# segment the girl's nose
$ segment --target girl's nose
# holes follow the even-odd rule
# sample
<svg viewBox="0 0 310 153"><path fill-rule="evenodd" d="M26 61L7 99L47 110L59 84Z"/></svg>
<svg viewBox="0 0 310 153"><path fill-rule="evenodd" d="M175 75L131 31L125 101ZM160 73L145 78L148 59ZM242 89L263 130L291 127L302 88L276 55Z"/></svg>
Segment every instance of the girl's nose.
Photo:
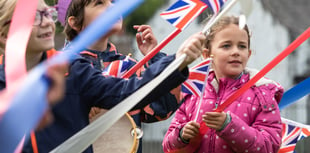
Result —
<svg viewBox="0 0 310 153"><path fill-rule="evenodd" d="M232 48L232 50L231 55L234 56L239 56L240 54L240 49L236 46Z"/></svg>
<svg viewBox="0 0 310 153"><path fill-rule="evenodd" d="M51 17L43 16L42 17L42 21L40 25L40 26L44 26L49 25L55 22L53 20Z"/></svg>

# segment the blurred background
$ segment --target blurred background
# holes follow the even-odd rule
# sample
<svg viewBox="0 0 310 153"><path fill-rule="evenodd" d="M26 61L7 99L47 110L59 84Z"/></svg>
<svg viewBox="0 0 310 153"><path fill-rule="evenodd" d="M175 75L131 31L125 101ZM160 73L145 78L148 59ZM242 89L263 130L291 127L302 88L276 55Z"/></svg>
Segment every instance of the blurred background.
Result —
<svg viewBox="0 0 310 153"><path fill-rule="evenodd" d="M252 33L251 42L252 55L247 66L260 70L289 45L292 41L309 27L310 23L310 0L253 0L253 11L247 19L247 23ZM131 54L138 60L142 59L142 55L138 49L135 40L135 31L132 27L133 25L146 24L151 26L155 35L159 43L175 30L175 28L158 15L169 7L175 0L145 0L144 4L139 7L138 9L125 19L123 32L111 38L110 41L114 43L122 54ZM309 40L304 43L285 59L269 72L266 76L278 82L287 90L310 76L310 42ZM162 152L161 143L173 116L166 120L157 123L143 124L142 128L144 132L143 139L143 152L148 153L158 153ZM281 111L282 117L304 124L310 125L310 100L308 95L297 102ZM202 22L208 15L211 11L207 9L197 18L182 32L165 47L162 51L168 54L172 54L176 52L180 44L189 36L194 33L202 30L203 26ZM296 151L299 153L310 152L310 139L309 137L297 143ZM55 38L57 49L62 49L64 42L64 36L62 33L63 28L57 22L57 34ZM238 2L229 14L234 15L239 15L241 11ZM51 5L58 2L54 0L45 0Z"/></svg>

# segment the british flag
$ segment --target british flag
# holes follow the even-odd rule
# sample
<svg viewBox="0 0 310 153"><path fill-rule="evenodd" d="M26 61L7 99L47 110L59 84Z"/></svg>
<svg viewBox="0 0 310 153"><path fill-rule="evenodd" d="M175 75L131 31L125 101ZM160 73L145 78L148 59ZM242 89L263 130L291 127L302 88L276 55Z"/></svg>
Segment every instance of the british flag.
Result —
<svg viewBox="0 0 310 153"><path fill-rule="evenodd" d="M182 30L189 24L204 10L208 7L210 7L215 14L219 12L221 8L227 0L179 0L170 7L167 10L160 14L161 16L162 17L177 28Z"/></svg>
<svg viewBox="0 0 310 153"><path fill-rule="evenodd" d="M280 149L278 153L293 153L297 142L302 139L306 137L310 136L310 126L299 123L283 118L282 119L282 128L283 126L282 135L282 144Z"/></svg>
<svg viewBox="0 0 310 153"><path fill-rule="evenodd" d="M212 61L211 58L209 58L200 63L190 69L190 73L188 78L182 85L182 91L183 93L192 94L197 96L201 96L202 92L204 89L204 85L206 81Z"/></svg>
<svg viewBox="0 0 310 153"><path fill-rule="evenodd" d="M117 60L110 63L102 72L103 75L106 76L111 76L121 78L124 73L129 69L132 64L133 64L131 60L129 60L129 56L128 56L123 60Z"/></svg>
<svg viewBox="0 0 310 153"><path fill-rule="evenodd" d="M175 3L165 11L159 15L162 17L170 23L177 28L182 30L196 18L201 12L207 8L206 4L202 2L199 0L179 0Z"/></svg>
<svg viewBox="0 0 310 153"><path fill-rule="evenodd" d="M206 5L212 9L213 13L217 13L219 12L221 8L227 0L201 0L202 2L206 4Z"/></svg>

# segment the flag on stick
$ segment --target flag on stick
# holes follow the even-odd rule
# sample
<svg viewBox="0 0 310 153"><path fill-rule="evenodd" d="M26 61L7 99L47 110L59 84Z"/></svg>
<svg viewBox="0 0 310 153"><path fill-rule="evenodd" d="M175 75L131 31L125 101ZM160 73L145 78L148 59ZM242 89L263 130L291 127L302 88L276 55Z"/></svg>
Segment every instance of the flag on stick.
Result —
<svg viewBox="0 0 310 153"><path fill-rule="evenodd" d="M224 4L227 0L201 0L202 2L206 4L206 5L212 9L213 13L215 13L219 12L219 11Z"/></svg>
<svg viewBox="0 0 310 153"><path fill-rule="evenodd" d="M122 60L118 60L111 62L108 66L108 67L103 70L102 74L106 76L111 76L121 78L128 69L128 68L134 63L129 60L129 56L126 56L126 58Z"/></svg>
<svg viewBox="0 0 310 153"><path fill-rule="evenodd" d="M179 0L175 3L165 11L159 15L162 17L170 23L177 28L182 30L194 20L201 12L207 8L207 5L199 0Z"/></svg>
<svg viewBox="0 0 310 153"><path fill-rule="evenodd" d="M208 76L209 70L211 66L212 60L213 59L209 58L200 63L190 69L190 73L188 78L182 85L182 91L183 93L192 94L197 96L201 96L203 91L204 91L204 87L205 85L206 79Z"/></svg>
<svg viewBox="0 0 310 153"><path fill-rule="evenodd" d="M282 135L282 144L280 149L278 153L293 153L297 142L302 139L306 137L310 136L310 126L299 123L283 118L282 119L282 128L283 126Z"/></svg>
<svg viewBox="0 0 310 153"><path fill-rule="evenodd" d="M204 10L208 7L205 2L203 2L200 0L179 0L171 6L167 10L160 14L166 20L177 28L166 38L158 45L148 54L128 71L124 74L123 78L128 78L138 69L154 56L166 45L184 29L192 21ZM220 5L221 8L224 5Z"/></svg>

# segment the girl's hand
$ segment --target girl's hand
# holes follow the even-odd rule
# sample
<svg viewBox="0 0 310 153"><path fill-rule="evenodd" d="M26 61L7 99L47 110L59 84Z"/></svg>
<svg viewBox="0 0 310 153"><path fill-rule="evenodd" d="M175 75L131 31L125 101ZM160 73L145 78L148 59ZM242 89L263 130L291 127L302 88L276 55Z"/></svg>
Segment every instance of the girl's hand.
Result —
<svg viewBox="0 0 310 153"><path fill-rule="evenodd" d="M198 135L199 133L200 124L196 122L192 121L189 122L184 126L182 130L182 134L181 135L184 140L188 141Z"/></svg>
<svg viewBox="0 0 310 153"><path fill-rule="evenodd" d="M136 39L138 46L140 50L143 55L147 55L153 48L157 46L157 41L152 31L151 26L147 25L134 25L133 28L137 30Z"/></svg>
<svg viewBox="0 0 310 153"><path fill-rule="evenodd" d="M92 107L89 114L89 119L93 120L92 119L98 114L101 113L101 108L97 107Z"/></svg>
<svg viewBox="0 0 310 153"><path fill-rule="evenodd" d="M211 128L216 130L220 130L223 125L225 121L227 116L226 117L226 113L222 112L206 112L202 117L202 121L206 123L207 126Z"/></svg>
<svg viewBox="0 0 310 153"><path fill-rule="evenodd" d="M185 67L191 63L200 56L203 50L204 46L204 44L206 37L204 34L200 33L196 33L187 39L180 47L177 53L176 54L176 58L180 57L182 54L186 54L187 55L186 58L182 64L180 65L179 70L181 70L185 68Z"/></svg>

